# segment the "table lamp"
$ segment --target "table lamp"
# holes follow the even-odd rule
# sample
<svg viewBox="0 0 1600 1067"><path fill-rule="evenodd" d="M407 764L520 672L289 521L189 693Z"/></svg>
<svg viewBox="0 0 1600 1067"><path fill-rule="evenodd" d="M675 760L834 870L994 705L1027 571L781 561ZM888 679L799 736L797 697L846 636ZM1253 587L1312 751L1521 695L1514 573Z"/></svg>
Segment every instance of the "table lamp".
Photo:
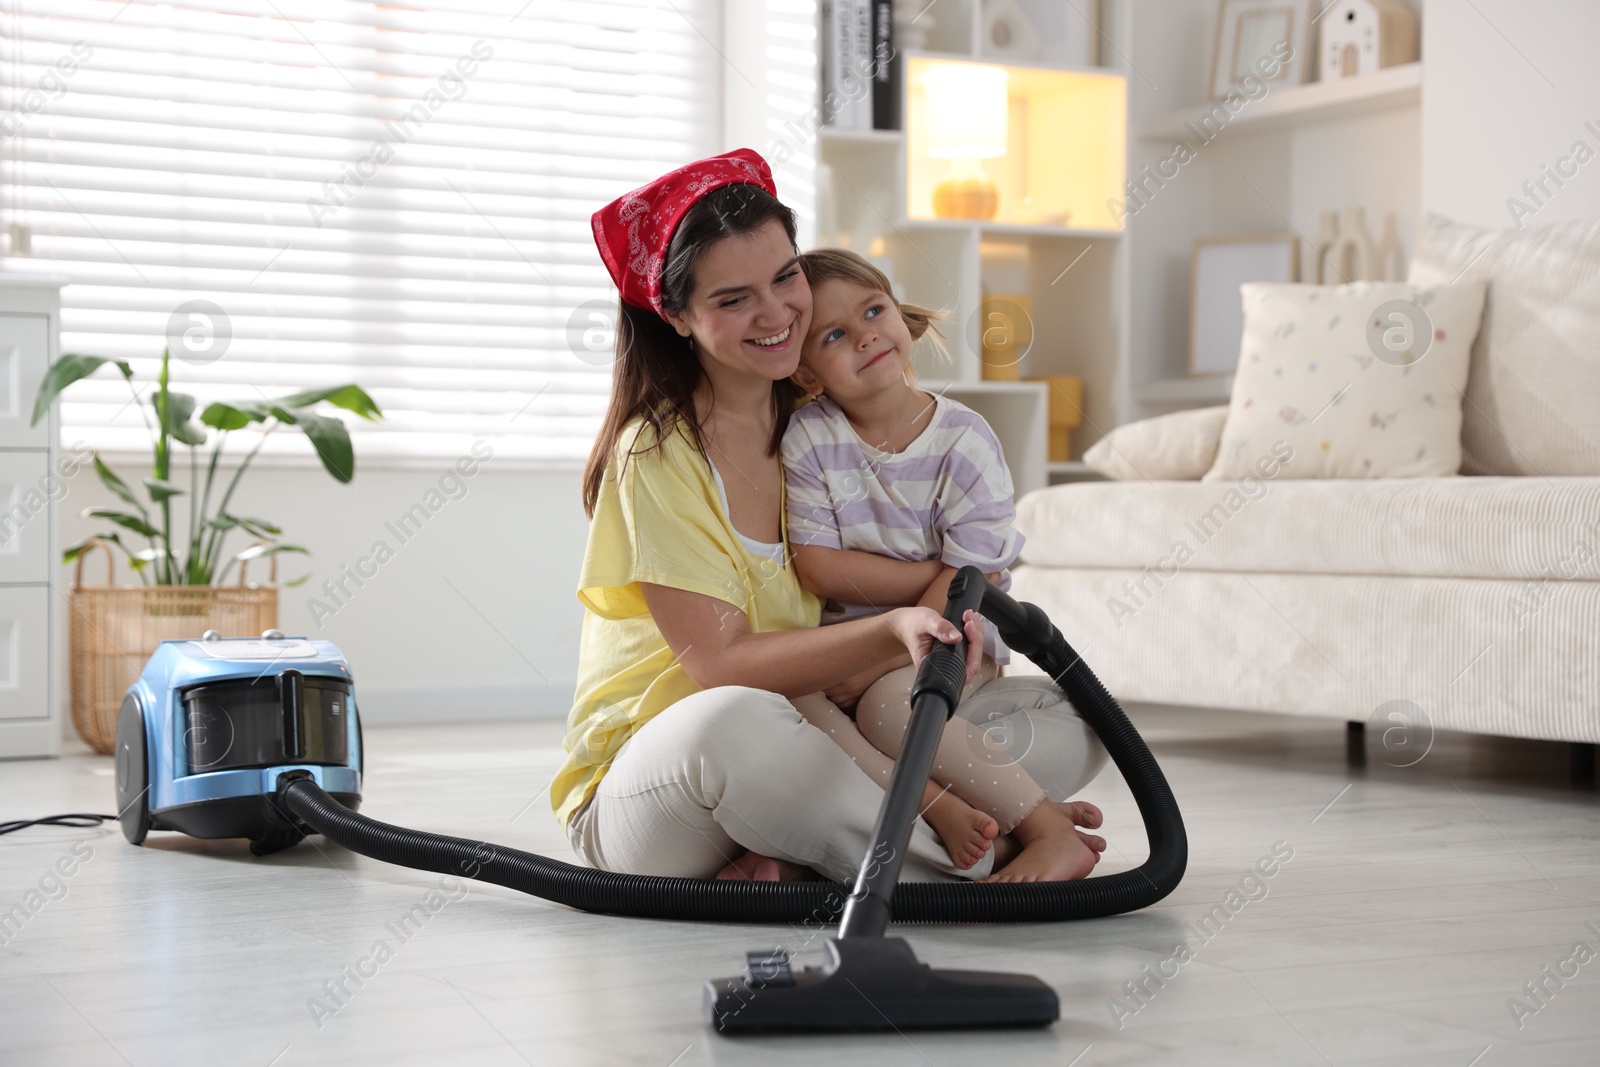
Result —
<svg viewBox="0 0 1600 1067"><path fill-rule="evenodd" d="M924 86L927 111L928 155L953 162L946 178L933 189L933 207L936 217L992 219L998 210L998 187L982 170L981 160L1006 154L1008 116L1007 99L1009 76L1003 68L969 63L952 63L931 68L926 72Z"/></svg>

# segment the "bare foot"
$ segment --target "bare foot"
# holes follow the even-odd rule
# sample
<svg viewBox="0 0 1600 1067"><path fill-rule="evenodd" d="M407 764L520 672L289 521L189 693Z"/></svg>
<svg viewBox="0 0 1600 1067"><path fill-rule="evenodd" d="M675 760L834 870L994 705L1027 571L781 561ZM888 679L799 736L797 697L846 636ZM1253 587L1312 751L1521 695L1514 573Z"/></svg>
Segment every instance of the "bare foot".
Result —
<svg viewBox="0 0 1600 1067"><path fill-rule="evenodd" d="M1055 805L1076 825L1097 828L1103 823L1103 815L1096 806L1087 802L1063 802ZM999 871L1012 862L1021 852L1023 848L1014 833L1004 833L994 840L995 855L993 869ZM1107 846L1103 837L1078 830L1079 837L1096 853L1104 852Z"/></svg>
<svg viewBox="0 0 1600 1067"><path fill-rule="evenodd" d="M1056 805L1076 827L1099 828L1103 823L1103 814L1097 806L1087 801L1060 802ZM1104 852L1107 846L1104 838L1095 834L1085 833L1079 829L1079 837L1092 849L1098 853Z"/></svg>
<svg viewBox="0 0 1600 1067"><path fill-rule="evenodd" d="M995 855L992 870L997 871L1003 869L1013 861L1022 851L1022 846L1013 833L1006 833L997 838L994 843Z"/></svg>
<svg viewBox="0 0 1600 1067"><path fill-rule="evenodd" d="M978 863L989 850L995 837L999 834L999 825L992 817L972 807L954 794L944 791L924 808L922 815L934 829L947 849L955 866L965 870Z"/></svg>
<svg viewBox="0 0 1600 1067"><path fill-rule="evenodd" d="M792 881L805 880L809 875L809 869L792 862L751 852L747 852L727 865L714 877L721 879L760 881Z"/></svg>
<svg viewBox="0 0 1600 1067"><path fill-rule="evenodd" d="M1103 812L1095 805L1086 801L1061 802L1056 805L1070 820L1076 826L1091 829L1098 829L1103 823Z"/></svg>
<svg viewBox="0 0 1600 1067"><path fill-rule="evenodd" d="M1002 868L980 881L991 882L1023 882L1068 880L1086 877L1098 862L1099 850L1093 847L1089 839L1094 836L1081 834L1066 813L1057 804L1041 804L1016 827L1014 833L1022 848L1021 852Z"/></svg>

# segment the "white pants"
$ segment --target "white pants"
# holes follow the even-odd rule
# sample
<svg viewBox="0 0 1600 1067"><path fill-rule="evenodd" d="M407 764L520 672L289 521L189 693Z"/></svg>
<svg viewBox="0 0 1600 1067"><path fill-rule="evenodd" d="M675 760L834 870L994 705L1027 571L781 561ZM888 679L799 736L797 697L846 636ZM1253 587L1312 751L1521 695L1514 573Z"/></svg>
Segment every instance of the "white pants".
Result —
<svg viewBox="0 0 1600 1067"><path fill-rule="evenodd" d="M788 699L765 690L731 686L703 690L676 703L643 726L620 751L592 797L569 821L569 839L574 849L596 868L631 874L709 878L746 850L807 866L836 881L852 882L868 848L884 790L837 745L804 719ZM990 680L959 705L957 715L979 714L988 734L1002 728L1016 742L1011 757L1057 802L1072 798L1106 764L1105 750L1056 685L1042 677L1019 677ZM992 872L993 850L971 869L958 869L925 820L917 820L901 873L902 880L927 881L980 878Z"/></svg>

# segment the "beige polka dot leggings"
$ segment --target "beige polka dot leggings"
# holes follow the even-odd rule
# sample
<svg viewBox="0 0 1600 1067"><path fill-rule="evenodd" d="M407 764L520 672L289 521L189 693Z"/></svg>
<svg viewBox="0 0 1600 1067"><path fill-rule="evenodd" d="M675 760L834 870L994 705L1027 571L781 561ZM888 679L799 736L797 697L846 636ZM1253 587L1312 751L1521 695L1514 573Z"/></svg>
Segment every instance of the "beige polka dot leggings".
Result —
<svg viewBox="0 0 1600 1067"><path fill-rule="evenodd" d="M1046 709L1058 716L1066 698L1044 678L998 678L994 661L985 655L980 672L968 683L956 713L947 724L935 756L932 778L940 786L997 821L1001 834L1008 833L1048 796L1060 802L1071 797L1061 786L1076 788L1093 777L1105 762L1105 752L1084 723L1070 745L1060 746L1032 713ZM809 723L826 734L879 786L886 786L911 715L910 692L917 668L906 666L889 672L866 689L857 702L854 721L820 692L791 701Z"/></svg>

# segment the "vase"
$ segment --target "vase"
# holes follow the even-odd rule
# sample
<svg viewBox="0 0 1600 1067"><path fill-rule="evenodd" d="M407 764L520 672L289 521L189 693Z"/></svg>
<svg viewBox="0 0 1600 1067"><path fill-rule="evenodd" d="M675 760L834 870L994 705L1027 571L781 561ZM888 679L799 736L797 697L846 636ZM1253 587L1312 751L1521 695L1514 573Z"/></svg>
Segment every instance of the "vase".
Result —
<svg viewBox="0 0 1600 1067"><path fill-rule="evenodd" d="M1390 212L1385 214L1383 229L1375 249L1376 280L1405 281L1408 267L1398 233L1396 213Z"/></svg>
<svg viewBox="0 0 1600 1067"><path fill-rule="evenodd" d="M1324 284L1328 281L1330 259L1339 231L1339 215L1337 211L1325 211L1320 213L1320 227L1316 236L1307 249L1307 259L1303 280L1309 283Z"/></svg>
<svg viewBox="0 0 1600 1067"><path fill-rule="evenodd" d="M1375 279L1376 260L1373 240L1365 225L1364 208L1348 207L1345 213L1343 226L1328 258L1328 263L1334 272L1334 277L1326 279L1327 283L1338 284Z"/></svg>

